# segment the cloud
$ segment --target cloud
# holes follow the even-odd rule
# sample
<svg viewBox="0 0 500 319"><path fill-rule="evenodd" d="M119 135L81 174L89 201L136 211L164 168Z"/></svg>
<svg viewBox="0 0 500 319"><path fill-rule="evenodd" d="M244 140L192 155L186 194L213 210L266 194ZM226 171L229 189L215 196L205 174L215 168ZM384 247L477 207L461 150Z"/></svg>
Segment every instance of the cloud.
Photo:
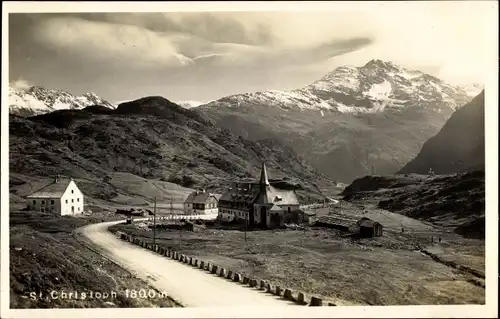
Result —
<svg viewBox="0 0 500 319"><path fill-rule="evenodd" d="M124 67L138 69L149 69L197 66L202 67L240 67L244 68L265 67L278 68L293 64L309 63L327 59L333 56L349 52L370 44L372 40L365 38L344 39L307 47L296 47L289 45L267 45L245 44L240 42L259 42L248 36L251 32L239 22L228 18L218 19L208 14L200 14L166 18L164 15L152 13L150 20L144 20L145 15L123 14L92 14L89 20L83 18L88 16L52 16L41 20L33 27L34 39L58 52L81 57L87 63L101 62L117 68ZM269 42L269 33L262 24L256 23L256 31L261 42ZM240 26L228 33L230 27ZM160 21L167 22L161 26Z"/></svg>
<svg viewBox="0 0 500 319"><path fill-rule="evenodd" d="M88 62L103 61L120 67L155 68L164 66L169 67L181 67L193 63L190 59L178 51L172 37L167 34L150 31L136 26L113 24L91 21L70 17L57 17L41 21L33 27L34 39L60 52L79 56Z"/></svg>
<svg viewBox="0 0 500 319"><path fill-rule="evenodd" d="M239 20L243 13L229 13L219 12L215 13L205 12L164 13L158 12L151 12L149 13L90 13L78 14L78 16L86 20L138 26L154 32L175 32L184 33L213 42L246 44L255 45L266 45L270 44L275 40L270 26L262 22L256 23L242 23Z"/></svg>
<svg viewBox="0 0 500 319"><path fill-rule="evenodd" d="M33 86L33 85L26 80L22 78L17 78L19 79L10 82L9 85L11 87L18 90L24 90L29 88Z"/></svg>

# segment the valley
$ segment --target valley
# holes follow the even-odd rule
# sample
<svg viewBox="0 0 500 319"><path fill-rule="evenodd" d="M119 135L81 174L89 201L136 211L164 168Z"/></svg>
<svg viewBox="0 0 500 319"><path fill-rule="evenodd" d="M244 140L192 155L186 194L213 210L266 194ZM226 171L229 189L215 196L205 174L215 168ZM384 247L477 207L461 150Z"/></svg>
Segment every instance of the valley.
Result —
<svg viewBox="0 0 500 319"><path fill-rule="evenodd" d="M417 70L409 70L387 61L373 60L360 67L347 66L337 68L311 84L299 89L288 91L268 91L233 95L199 106L195 110L211 119L216 124L247 139L258 140L268 136L276 139L291 147L317 169L333 180L348 183L359 177L370 174L372 170L381 175L395 173L417 155L424 142L437 133L453 112L465 104L480 92L450 85L441 80Z"/></svg>
<svg viewBox="0 0 500 319"><path fill-rule="evenodd" d="M471 93L418 71L408 70L388 62L374 60L359 68L341 67L310 85L290 92L270 91L230 96L199 106L188 104L181 106L163 97L149 96L114 106L97 97L78 104L80 98L40 88L29 90L23 100L36 97L48 107L39 113L13 106L9 121L9 173L11 257L12 307L175 307L184 306L173 299L128 302L51 303L30 301L26 296L30 289L87 289L100 279L100 288L146 287L150 289L168 288L164 279L162 285L145 275L132 275L130 271L158 271L139 267L124 257L120 266L104 258L103 247L78 235L85 226L124 219L115 213L117 209L156 209L158 216L183 215L184 200L197 188L219 195L229 191L230 182L255 180L263 161L268 167L272 185L295 191L301 208L312 216L311 221L269 230L246 229L238 225L223 225L219 220L197 222L192 231L181 228L155 231L155 243L246 275L264 279L275 285L323 296L337 305L378 305L485 304L485 185L484 154L484 92L472 99ZM74 178L85 197L85 213L80 216L59 217L44 213L26 211L26 196L52 181L58 175ZM113 233L120 231L152 243L151 221L112 225L105 237L108 247L160 262L158 258L136 247L119 246ZM383 225L383 235L365 239L329 226L339 219L358 220L368 218ZM80 280L69 274L85 272L87 268L97 269ZM468 147L449 141L459 134ZM449 156L443 160L441 147ZM197 274L200 285L205 275Z"/></svg>

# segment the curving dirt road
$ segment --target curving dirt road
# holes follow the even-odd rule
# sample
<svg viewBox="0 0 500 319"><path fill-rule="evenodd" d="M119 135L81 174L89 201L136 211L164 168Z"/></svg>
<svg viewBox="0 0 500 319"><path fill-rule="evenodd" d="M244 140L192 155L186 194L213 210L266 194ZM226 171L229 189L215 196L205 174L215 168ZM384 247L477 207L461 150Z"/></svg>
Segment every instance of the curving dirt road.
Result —
<svg viewBox="0 0 500 319"><path fill-rule="evenodd" d="M111 225L123 222L122 220L89 225L78 229L77 234L83 236L92 242L100 253L132 272L137 277L149 283L160 291L165 293L185 307L249 306L269 307L298 306L293 303L276 297L270 294L232 282L209 273L157 254L119 239L107 230Z"/></svg>

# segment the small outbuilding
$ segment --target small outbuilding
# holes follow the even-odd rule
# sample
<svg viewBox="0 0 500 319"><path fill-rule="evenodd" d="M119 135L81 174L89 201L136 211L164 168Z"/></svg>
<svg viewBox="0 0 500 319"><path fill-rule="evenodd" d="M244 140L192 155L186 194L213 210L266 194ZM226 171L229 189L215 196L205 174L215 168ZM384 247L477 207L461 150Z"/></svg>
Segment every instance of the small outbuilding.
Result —
<svg viewBox="0 0 500 319"><path fill-rule="evenodd" d="M379 223L370 219L366 218L361 218L357 223L359 226L359 235L362 237L378 237L383 235L383 226Z"/></svg>
<svg viewBox="0 0 500 319"><path fill-rule="evenodd" d="M299 221L306 223L310 223L314 221L317 215L314 211L309 210L303 211L301 210L299 211L301 216Z"/></svg>

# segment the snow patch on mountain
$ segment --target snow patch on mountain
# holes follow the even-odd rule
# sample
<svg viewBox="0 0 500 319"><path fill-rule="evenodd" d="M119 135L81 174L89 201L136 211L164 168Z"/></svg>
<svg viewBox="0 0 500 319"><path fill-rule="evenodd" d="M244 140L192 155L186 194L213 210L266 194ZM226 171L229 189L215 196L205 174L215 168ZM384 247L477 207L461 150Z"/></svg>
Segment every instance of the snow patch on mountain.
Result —
<svg viewBox="0 0 500 319"><path fill-rule="evenodd" d="M207 103L208 102L204 102L196 101L189 100L187 101L180 101L175 103L187 109L194 108Z"/></svg>
<svg viewBox="0 0 500 319"><path fill-rule="evenodd" d="M372 84L371 88L364 94L375 99L387 99L389 95L392 91L392 87L391 83L386 80L383 81L385 82L378 84Z"/></svg>
<svg viewBox="0 0 500 319"><path fill-rule="evenodd" d="M30 116L44 114L58 110L73 109L82 109L88 106L95 105L101 105L112 109L116 108L116 106L104 100L95 94L91 92L76 96L65 91L48 89L40 86L31 86L26 88L19 88L9 87L9 113L13 114Z"/></svg>

